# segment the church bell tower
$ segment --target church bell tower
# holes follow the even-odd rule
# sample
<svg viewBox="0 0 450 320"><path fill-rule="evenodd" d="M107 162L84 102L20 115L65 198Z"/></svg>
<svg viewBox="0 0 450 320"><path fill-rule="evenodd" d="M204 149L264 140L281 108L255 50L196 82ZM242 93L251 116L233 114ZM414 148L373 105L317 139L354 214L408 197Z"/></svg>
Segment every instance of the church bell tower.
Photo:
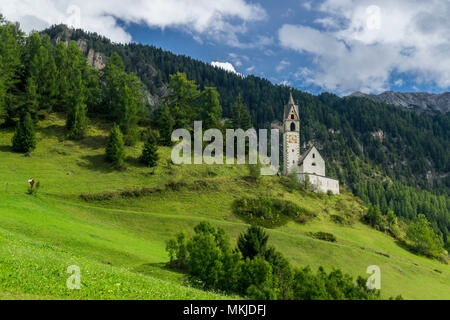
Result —
<svg viewBox="0 0 450 320"><path fill-rule="evenodd" d="M291 88L290 96L288 104L284 107L283 124L283 138L284 160L284 174L287 175L292 172L298 170L298 166L300 158L300 126L299 109L297 105L295 105L292 95L292 90Z"/></svg>

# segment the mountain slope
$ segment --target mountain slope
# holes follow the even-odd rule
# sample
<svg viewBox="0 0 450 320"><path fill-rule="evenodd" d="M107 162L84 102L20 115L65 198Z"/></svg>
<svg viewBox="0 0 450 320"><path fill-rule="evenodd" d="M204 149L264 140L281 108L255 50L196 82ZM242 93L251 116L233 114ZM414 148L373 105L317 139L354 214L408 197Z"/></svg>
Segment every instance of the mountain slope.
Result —
<svg viewBox="0 0 450 320"><path fill-rule="evenodd" d="M340 98L332 94L326 93L316 96L294 89L293 94L295 101L300 107L302 149L314 143L326 159L327 175L337 179L368 203L380 206L383 213L393 210L397 215L408 220L420 213L426 214L436 232L450 245L450 209L450 202L448 198L450 183L450 114L420 114L383 103L355 97ZM250 111L253 124L258 128L266 128L282 118L283 107L288 100L289 88L272 84L268 80L252 76L244 78L183 55L176 55L155 47L132 43L125 45L111 43L108 39L79 30L71 30L64 26L56 26L45 31L55 42L76 40L92 64L102 67L114 51L122 57L127 71L137 73L148 89L149 104L153 108L157 107L161 97L166 94L170 75L180 71L186 73L188 79L193 80L201 87L215 86L219 93L224 117L230 117L233 105L239 93Z"/></svg>
<svg viewBox="0 0 450 320"><path fill-rule="evenodd" d="M78 142L64 140L64 120L53 113L49 119L40 122L38 129L39 142L31 158L10 151L9 145L12 134L10 130L0 129L0 180L9 187L0 189L0 246L5 249L1 251L0 298L115 298L160 299L168 298L219 299L224 296L188 288L183 285L183 275L166 269L163 265L170 259L165 251L165 242L181 230L191 233L194 226L201 221L208 221L225 229L234 241L248 226L232 214L231 203L242 196L256 197L261 195L289 200L314 213L315 217L305 224L291 222L280 228L268 231L271 243L297 267L309 265L314 268L323 265L329 270L335 265L353 276L365 276L368 265L379 265L382 272L382 294L385 298L401 294L407 299L450 299L450 267L437 261L414 255L403 248L392 238L361 223L360 218L366 209L360 200L348 193L337 196L319 195L297 191L289 192L279 181L279 177L264 177L259 185L246 181L247 170L246 166L167 165L171 149L161 147L159 165L154 172L136 162L141 146L127 147L126 171L113 170L103 159L104 141L108 134L108 124L94 120L86 137ZM79 293L66 290L67 267L74 264L81 267L83 288ZM42 183L37 197L26 195L27 181L31 176ZM309 233L318 231L333 233L337 239L336 244L312 238ZM121 196L120 191L136 191L143 187L156 191L142 196ZM341 217L346 223L335 223L334 215Z"/></svg>
<svg viewBox="0 0 450 320"><path fill-rule="evenodd" d="M387 91L377 95L360 93L359 91L348 96L352 97L361 97L369 99L376 102L380 102L390 104L419 112L437 113L441 113L445 114L450 112L450 92L447 92L439 94L433 94L424 92L414 93L408 93Z"/></svg>

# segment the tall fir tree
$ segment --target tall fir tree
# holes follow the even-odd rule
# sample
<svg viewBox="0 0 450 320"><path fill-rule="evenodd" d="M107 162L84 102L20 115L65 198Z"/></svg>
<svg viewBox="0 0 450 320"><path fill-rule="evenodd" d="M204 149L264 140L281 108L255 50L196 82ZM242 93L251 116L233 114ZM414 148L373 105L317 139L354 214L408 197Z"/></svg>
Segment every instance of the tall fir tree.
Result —
<svg viewBox="0 0 450 320"><path fill-rule="evenodd" d="M72 71L71 82L71 90L69 95L70 99L68 102L68 110L67 115L66 126L69 132L67 136L71 139L79 139L83 138L85 130L87 127L87 115L86 117L87 110L85 102L84 92L84 88L80 70L76 69Z"/></svg>
<svg viewBox="0 0 450 320"><path fill-rule="evenodd" d="M219 94L215 87L206 87L204 91L200 95L199 113L199 117L203 122L203 129L205 130L213 128L220 128L221 126L222 108L220 104L219 98Z"/></svg>
<svg viewBox="0 0 450 320"><path fill-rule="evenodd" d="M111 163L116 167L120 167L124 165L125 151L124 146L123 135L121 131L119 126L115 124L112 128L109 138L109 141L106 147L106 160Z"/></svg>
<svg viewBox="0 0 450 320"><path fill-rule="evenodd" d="M26 83L24 101L24 105L23 105L21 114L29 113L32 118L35 122L39 119L37 119L37 115L39 108L39 97L37 91L37 86L33 78L34 77L29 77Z"/></svg>
<svg viewBox="0 0 450 320"><path fill-rule="evenodd" d="M144 146L144 148L141 156L140 159L142 163L149 167L153 167L157 166L157 161L159 160L159 156L157 152L158 150L156 140L153 134L150 134Z"/></svg>
<svg viewBox="0 0 450 320"><path fill-rule="evenodd" d="M175 127L175 121L168 106L163 106L154 112L154 120L155 124L159 131L160 136L159 143L165 146L171 146L172 142L171 137L172 137L172 133Z"/></svg>
<svg viewBox="0 0 450 320"><path fill-rule="evenodd" d="M12 147L14 151L26 153L34 150L36 146L36 139L35 135L36 135L33 121L29 113L26 113L23 118L18 124L14 135L12 139Z"/></svg>

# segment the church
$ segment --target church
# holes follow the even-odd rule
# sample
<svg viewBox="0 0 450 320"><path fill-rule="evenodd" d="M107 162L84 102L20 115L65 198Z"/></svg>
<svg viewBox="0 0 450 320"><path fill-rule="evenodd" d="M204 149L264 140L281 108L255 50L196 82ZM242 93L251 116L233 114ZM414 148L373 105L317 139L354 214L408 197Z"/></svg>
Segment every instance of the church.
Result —
<svg viewBox="0 0 450 320"><path fill-rule="evenodd" d="M302 154L300 148L300 119L299 108L294 102L291 91L289 102L284 108L283 123L283 144L284 166L284 174L287 175L294 172L298 175L299 182L304 182L308 176L311 186L317 191L321 191L326 193L330 191L334 194L339 194L339 181L326 177L325 166L325 161L315 146L312 146Z"/></svg>

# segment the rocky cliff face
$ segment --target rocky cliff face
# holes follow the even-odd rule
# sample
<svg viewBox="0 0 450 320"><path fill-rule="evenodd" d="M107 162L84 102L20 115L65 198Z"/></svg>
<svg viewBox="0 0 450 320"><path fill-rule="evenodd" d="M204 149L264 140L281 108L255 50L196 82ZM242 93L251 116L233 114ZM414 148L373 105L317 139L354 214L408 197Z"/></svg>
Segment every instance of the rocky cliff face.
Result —
<svg viewBox="0 0 450 320"><path fill-rule="evenodd" d="M450 112L450 92L446 92L441 94L434 94L422 92L418 93L406 93L387 91L377 95L360 93L359 91L349 95L353 97L364 97L376 102L382 102L395 105L401 107L414 110L418 112L438 113L446 113Z"/></svg>

